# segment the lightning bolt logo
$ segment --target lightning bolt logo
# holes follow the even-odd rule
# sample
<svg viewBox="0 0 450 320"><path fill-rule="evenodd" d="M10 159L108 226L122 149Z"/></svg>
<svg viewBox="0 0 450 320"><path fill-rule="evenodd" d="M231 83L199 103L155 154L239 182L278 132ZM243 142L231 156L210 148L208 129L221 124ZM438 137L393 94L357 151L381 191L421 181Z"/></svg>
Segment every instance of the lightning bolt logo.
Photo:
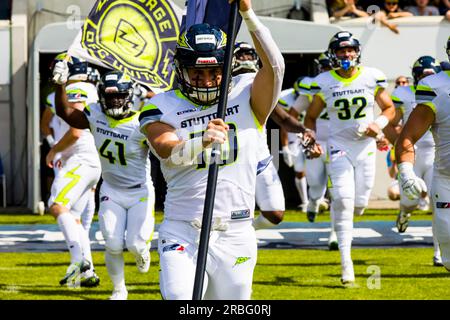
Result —
<svg viewBox="0 0 450 320"><path fill-rule="evenodd" d="M125 38L127 34L126 31L122 30L119 30L119 38L131 44L133 48L133 49L137 49L138 48L138 44L134 42L129 39Z"/></svg>
<svg viewBox="0 0 450 320"><path fill-rule="evenodd" d="M164 65L161 71L161 72L165 79L166 78L168 77L169 73L168 69L169 63L171 63L174 53L173 51L169 49L166 53L164 60Z"/></svg>

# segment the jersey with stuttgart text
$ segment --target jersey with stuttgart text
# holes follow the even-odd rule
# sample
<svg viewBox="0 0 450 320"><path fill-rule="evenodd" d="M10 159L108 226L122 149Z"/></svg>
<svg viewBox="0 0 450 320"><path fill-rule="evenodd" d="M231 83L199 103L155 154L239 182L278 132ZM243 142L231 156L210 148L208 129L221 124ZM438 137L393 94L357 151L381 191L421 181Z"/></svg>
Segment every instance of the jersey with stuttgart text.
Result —
<svg viewBox="0 0 450 320"><path fill-rule="evenodd" d="M226 142L221 145L221 153L213 217L219 217L224 221L252 219L255 206L255 194L257 167L260 157L258 149L261 145L262 137L264 130L257 120L250 106L250 91L254 76L247 74L243 74L232 78L232 88L229 94L226 110L225 122L229 125L228 138ZM167 183L167 193L165 203L165 217L171 219L189 221L202 218L208 175L210 148L205 149L193 164L177 166L169 163L166 159L161 159L150 145L151 150L161 161L161 169ZM201 106L194 104L183 95L179 89L155 95L142 110L140 118L141 130L145 131L147 125L157 121L167 124L176 129L176 133L180 139L186 140L202 136L209 121L217 117L217 104L209 107Z"/></svg>
<svg viewBox="0 0 450 320"><path fill-rule="evenodd" d="M319 74L311 85L311 92L321 98L326 105L329 119L329 141L336 149L347 150L352 150L352 154L358 155L364 150L375 148L375 139L364 135L361 136L358 131L360 125L373 123L374 119L374 107L376 94L380 88L386 88L388 84L385 75L377 69L373 68L359 66L355 75L350 78L342 78L333 70ZM368 150L370 155L376 150Z"/></svg>
<svg viewBox="0 0 450 320"><path fill-rule="evenodd" d="M116 120L104 114L100 104L98 103L86 106L84 112L89 122L91 131L94 137L95 143L101 163L103 180L114 187L125 188L136 187L140 185L151 184L150 170L149 149L146 137L139 131L139 112L133 111L131 116L120 120Z"/></svg>
<svg viewBox="0 0 450 320"><path fill-rule="evenodd" d="M78 158L89 162L92 166L99 167L100 164L92 135L88 129L86 129L75 143L60 153L61 159L64 160L75 155ZM81 103L85 104L96 103L98 100L98 96L96 88L93 84L82 82L78 82L67 85L66 92L69 103ZM51 110L55 114L51 121L50 125L53 129L55 142L58 142L66 133L71 127L63 119L56 115L55 106L55 94L53 93L47 98L52 104Z"/></svg>
<svg viewBox="0 0 450 320"><path fill-rule="evenodd" d="M391 97L396 109L400 110L402 117L403 125L405 124L416 105L415 94L416 91L414 86L399 86L392 92ZM416 142L415 146L422 149L425 148L434 148L434 140L431 131L428 131Z"/></svg>
<svg viewBox="0 0 450 320"><path fill-rule="evenodd" d="M433 100L422 101L419 103L429 106L435 114L435 120L431 127L431 129L435 143L435 150L434 173L450 178L450 96L450 78L447 73L447 71L428 76L419 82L418 88L428 87L429 96L427 97L433 96ZM417 97L418 92L416 90L416 99Z"/></svg>

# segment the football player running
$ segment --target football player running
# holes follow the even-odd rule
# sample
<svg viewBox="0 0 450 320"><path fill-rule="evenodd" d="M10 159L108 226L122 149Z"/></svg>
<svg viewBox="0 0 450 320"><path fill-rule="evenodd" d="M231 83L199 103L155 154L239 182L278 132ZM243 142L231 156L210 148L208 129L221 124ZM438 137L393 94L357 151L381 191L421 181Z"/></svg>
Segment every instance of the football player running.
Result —
<svg viewBox="0 0 450 320"><path fill-rule="evenodd" d="M250 0L240 0L239 5L241 15L246 23L263 66L255 74L243 74L232 79L228 92L220 92L227 35L221 30L207 24L196 24L180 35L177 45L174 62L180 89L159 94L154 97L149 105L144 107L140 117L141 127L148 137L152 150L161 161L161 167L168 186L165 204L164 219L159 230L158 250L160 258L160 290L164 299L192 299L198 248L208 175L208 160L212 143L221 144L221 164L219 168L205 276L204 299L251 299L253 273L257 258L257 243L254 229L252 225L255 203L255 188L259 155L257 150L266 120L275 106L281 88L284 71L284 60L268 29L261 23L252 9ZM225 121L216 117L217 105L220 94L229 94Z"/></svg>
<svg viewBox="0 0 450 320"><path fill-rule="evenodd" d="M46 162L49 167L54 168L55 176L51 189L51 193L48 203L50 213L57 221L66 241L70 253L71 261L64 277L60 280L60 284L75 287L79 285L88 287L97 286L100 280L95 273L91 252L89 236L89 231L95 208L95 201L93 189L96 185L100 176L100 162L95 148L92 134L87 130L81 130L70 127L68 123L56 116L51 119L51 125L55 135L54 140L50 139L54 144L46 156ZM66 98L75 108L82 109L86 103L94 103L98 101L98 97L95 86L95 75L99 72L89 67L87 62L76 58L68 58L65 52L56 57L54 63L58 63L66 59L68 89ZM53 92L48 99L53 108L58 108Z"/></svg>
<svg viewBox="0 0 450 320"><path fill-rule="evenodd" d="M446 269L450 272L450 217L449 213L450 203L450 107L450 72L445 70L434 75L430 75L419 81L416 90L415 98L417 105L412 111L396 143L395 147L399 173L399 183L403 193L411 200L418 200L425 192L429 192L433 210L433 219L434 231L441 251L442 263ZM433 172L431 183L431 190L427 190L427 185L416 173L414 165L418 160L414 146L431 128L435 144L435 154ZM450 37L447 42L447 54L450 60Z"/></svg>
<svg viewBox="0 0 450 320"><path fill-rule="evenodd" d="M360 66L360 56L361 50L359 41L348 32L342 31L334 35L329 42L329 52L334 70L322 73L316 77L311 86L311 92L315 95L305 117L305 126L316 131L316 121L326 106L330 118L328 146L329 164L329 188L331 195L331 212L334 222L341 259L342 276L341 281L344 286L353 286L355 282L353 263L351 257L351 250L353 223L353 216L362 214L368 203L370 194L374 183L375 171L376 138L382 135L382 130L394 116L395 111L393 103L386 90L387 84L385 75L377 69ZM374 106L375 100L381 109L381 113L375 120L374 113Z"/></svg>
<svg viewBox="0 0 450 320"><path fill-rule="evenodd" d="M415 92L419 81L429 76L441 72L440 64L432 56L421 56L413 63L412 73L414 80L414 85L410 86L400 86L395 89L391 96L396 108L396 112L394 120L383 130L389 141L394 145L399 135L396 126L402 121L404 125L416 105ZM424 180L427 186L427 190L431 190L431 183L433 172L434 155L435 143L431 132L427 131L415 144L415 154L414 171L416 176ZM426 199L426 197L420 197L419 199L409 200L400 187L400 210L396 222L397 229L400 233L404 233L408 226L412 211L418 207L420 199ZM434 249L433 264L437 266L442 266L441 258L438 244L434 231L435 227L433 223L433 237Z"/></svg>
<svg viewBox="0 0 450 320"><path fill-rule="evenodd" d="M56 92L57 108L57 114L74 127L82 129L89 128L93 134L95 142L101 162L103 182L99 191L99 222L102 234L105 241L105 258L106 266L114 288L109 300L127 300L128 292L125 283L123 250L125 246L134 255L138 272L145 273L149 270L150 262L150 246L154 228L154 190L150 175L149 150L145 137L139 130L138 112L132 110L133 84L129 77L118 71L109 71L102 76L98 87L99 103L87 104L83 111L72 108L65 97L64 75L68 67L62 61L55 66L54 73L59 85Z"/></svg>
<svg viewBox="0 0 450 320"><path fill-rule="evenodd" d="M272 157L268 148L266 135L263 135L260 148L261 154L261 161L259 166L256 184L256 202L262 213L254 220L253 225L256 230L264 228L269 228L279 224L283 219L285 208L285 200L281 182L276 169L272 161ZM259 69L259 60L255 50L251 45L245 42L239 42L235 44L234 56L235 60L232 73L233 77L245 73L251 73L255 74ZM290 115L282 108L278 104L270 115L271 119L287 131L301 133L305 135L305 139L310 139L312 143L315 139L311 130L307 132L302 124ZM264 125L264 132L267 132Z"/></svg>

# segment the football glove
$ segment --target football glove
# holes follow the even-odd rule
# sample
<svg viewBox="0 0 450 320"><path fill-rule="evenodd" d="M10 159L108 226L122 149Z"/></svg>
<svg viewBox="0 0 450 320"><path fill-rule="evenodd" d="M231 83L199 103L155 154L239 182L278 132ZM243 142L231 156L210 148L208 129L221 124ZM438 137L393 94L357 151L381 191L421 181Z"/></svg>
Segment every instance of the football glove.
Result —
<svg viewBox="0 0 450 320"><path fill-rule="evenodd" d="M423 194L427 192L427 188L425 183L421 178L417 177L413 170L413 164L409 162L403 162L398 165L399 172L398 177L399 183L406 197L411 200L415 200L420 198Z"/></svg>
<svg viewBox="0 0 450 320"><path fill-rule="evenodd" d="M69 68L67 62L68 61L58 61L55 65L53 69L53 80L56 84L63 85L67 82L69 75Z"/></svg>

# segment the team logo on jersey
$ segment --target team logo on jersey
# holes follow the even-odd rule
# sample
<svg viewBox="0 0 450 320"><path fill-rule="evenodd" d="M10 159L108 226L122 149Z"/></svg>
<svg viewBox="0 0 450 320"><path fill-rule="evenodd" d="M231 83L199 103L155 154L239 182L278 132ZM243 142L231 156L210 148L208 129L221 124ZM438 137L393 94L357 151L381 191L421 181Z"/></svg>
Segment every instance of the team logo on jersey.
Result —
<svg viewBox="0 0 450 320"><path fill-rule="evenodd" d="M185 251L185 247L179 244L170 244L172 245L168 245L163 248L163 252L176 251L180 252L184 252Z"/></svg>
<svg viewBox="0 0 450 320"><path fill-rule="evenodd" d="M448 202L436 202L436 208L443 209L450 209L450 203Z"/></svg>
<svg viewBox="0 0 450 320"><path fill-rule="evenodd" d="M250 257L238 257L236 260L236 261L233 267L238 266L236 265L240 265L250 260L252 258Z"/></svg>
<svg viewBox="0 0 450 320"><path fill-rule="evenodd" d="M91 11L83 26L81 43L91 56L111 67L121 71L135 80L145 83L156 92L166 91L172 88L175 77L175 73L171 66L172 59L179 33L179 26L177 17L167 0L154 0L150 1L134 0L123 1L107 0L98 0Z"/></svg>
<svg viewBox="0 0 450 320"><path fill-rule="evenodd" d="M109 199L109 197L107 196L103 196L100 198L100 202L108 201Z"/></svg>
<svg viewBox="0 0 450 320"><path fill-rule="evenodd" d="M249 209L245 209L245 210L232 211L231 214L231 219L240 219L249 218L250 216L250 211Z"/></svg>

